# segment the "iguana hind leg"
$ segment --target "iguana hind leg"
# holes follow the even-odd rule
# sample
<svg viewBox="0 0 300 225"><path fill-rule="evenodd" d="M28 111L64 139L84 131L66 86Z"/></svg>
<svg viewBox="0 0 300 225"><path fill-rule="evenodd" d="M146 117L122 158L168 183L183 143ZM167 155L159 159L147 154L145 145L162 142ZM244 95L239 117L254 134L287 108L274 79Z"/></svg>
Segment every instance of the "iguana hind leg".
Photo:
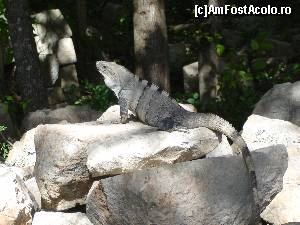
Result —
<svg viewBox="0 0 300 225"><path fill-rule="evenodd" d="M157 125L158 129L164 131L170 130L174 128L175 122L174 124L174 119L172 117L169 117L165 118L159 121Z"/></svg>

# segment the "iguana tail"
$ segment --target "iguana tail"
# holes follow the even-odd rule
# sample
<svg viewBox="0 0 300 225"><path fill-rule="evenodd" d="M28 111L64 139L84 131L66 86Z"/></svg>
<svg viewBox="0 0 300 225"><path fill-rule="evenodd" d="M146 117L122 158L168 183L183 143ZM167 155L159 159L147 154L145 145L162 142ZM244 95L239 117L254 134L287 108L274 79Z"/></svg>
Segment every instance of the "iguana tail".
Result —
<svg viewBox="0 0 300 225"><path fill-rule="evenodd" d="M261 224L260 219L260 210L259 197L257 187L257 182L255 170L253 161L249 150L244 140L234 127L227 121L220 117L214 114L200 113L190 113L181 123L182 126L189 128L205 127L212 130L217 131L223 134L233 141L232 147L235 154L239 154L242 153L242 156L249 174L252 189L253 193L254 205L253 216L255 220L254 224L257 225Z"/></svg>

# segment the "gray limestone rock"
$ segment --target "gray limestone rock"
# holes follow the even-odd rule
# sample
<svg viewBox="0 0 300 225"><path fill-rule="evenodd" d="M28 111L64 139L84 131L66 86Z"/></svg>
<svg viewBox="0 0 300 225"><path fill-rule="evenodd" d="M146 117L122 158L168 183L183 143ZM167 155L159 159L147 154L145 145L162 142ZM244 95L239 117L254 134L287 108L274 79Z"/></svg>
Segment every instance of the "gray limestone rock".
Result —
<svg viewBox="0 0 300 225"><path fill-rule="evenodd" d="M40 211L42 212L37 212L34 217L32 225L93 225L89 220L84 213L76 212L78 213L70 213L56 212L52 212Z"/></svg>
<svg viewBox="0 0 300 225"><path fill-rule="evenodd" d="M87 215L94 225L143 225L148 224L171 225L221 225L249 225L251 215L252 195L248 175L242 159L237 156L232 156L197 160L144 170L136 172L103 179L94 183L87 197ZM277 194L282 188L282 179L291 159L288 159L286 150L284 146L275 146L254 152L253 157L257 171L258 183L258 189L261 197L260 202L264 205L270 202L273 196Z"/></svg>
<svg viewBox="0 0 300 225"><path fill-rule="evenodd" d="M38 208L36 201L32 197L28 189L21 178L17 175L15 173L11 168L2 164L0 167L0 224L7 225L23 225L31 224L33 215Z"/></svg>
<svg viewBox="0 0 300 225"><path fill-rule="evenodd" d="M293 83L285 83L276 85L266 93L256 105L255 110L254 108L253 114L259 115L273 119L277 119L289 121L299 126L300 126L300 81Z"/></svg>

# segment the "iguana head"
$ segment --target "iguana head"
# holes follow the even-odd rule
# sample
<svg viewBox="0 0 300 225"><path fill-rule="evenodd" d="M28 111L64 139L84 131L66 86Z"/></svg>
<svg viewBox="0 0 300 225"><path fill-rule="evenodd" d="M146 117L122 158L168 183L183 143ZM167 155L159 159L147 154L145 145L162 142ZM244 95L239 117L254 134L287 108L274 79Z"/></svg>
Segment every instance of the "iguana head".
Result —
<svg viewBox="0 0 300 225"><path fill-rule="evenodd" d="M96 61L96 66L101 75L104 77L104 81L107 87L111 89L116 95L117 97L122 87L122 74L120 70L121 66L113 62L100 61Z"/></svg>

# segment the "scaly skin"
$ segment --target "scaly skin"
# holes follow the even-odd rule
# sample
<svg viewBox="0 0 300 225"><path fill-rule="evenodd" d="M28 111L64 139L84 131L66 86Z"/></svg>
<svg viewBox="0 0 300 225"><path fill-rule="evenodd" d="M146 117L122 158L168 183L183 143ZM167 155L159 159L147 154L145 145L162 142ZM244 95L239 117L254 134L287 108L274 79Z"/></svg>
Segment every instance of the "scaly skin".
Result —
<svg viewBox="0 0 300 225"><path fill-rule="evenodd" d="M225 135L233 141L233 150L235 154L242 154L251 182L254 200L253 219L250 224L261 225L259 198L257 188L256 174L250 152L244 140L231 124L227 121L214 114L194 113L189 112L184 109L173 99L169 97L168 93L162 90L153 84L149 84L148 81L140 79L125 68L113 62L98 61L96 64L98 70L104 78L105 84L115 93L119 100L121 122L126 123L128 119L128 110L135 112L138 118L143 122L151 126L157 127L161 130L168 130L176 128L186 128L188 129L200 127L205 127L215 131L217 131Z"/></svg>

